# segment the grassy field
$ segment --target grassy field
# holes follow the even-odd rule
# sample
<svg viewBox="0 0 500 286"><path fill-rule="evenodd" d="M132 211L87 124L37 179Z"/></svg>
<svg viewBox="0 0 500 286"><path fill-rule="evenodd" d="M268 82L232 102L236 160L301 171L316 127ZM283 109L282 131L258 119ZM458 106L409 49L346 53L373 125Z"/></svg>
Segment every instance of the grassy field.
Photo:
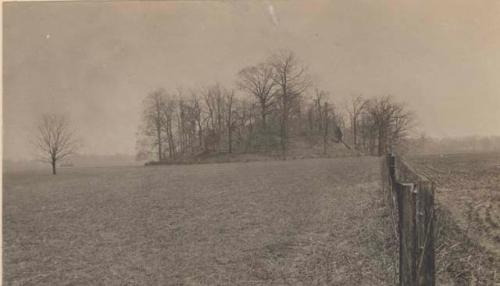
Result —
<svg viewBox="0 0 500 286"><path fill-rule="evenodd" d="M411 158L411 162L417 169L421 173L433 180L437 184L436 199L444 217L437 222L441 232L438 250L438 270L448 274L462 285L500 285L500 154L496 153L484 154L427 155ZM450 224L456 224L455 230Z"/></svg>
<svg viewBox="0 0 500 286"><path fill-rule="evenodd" d="M63 169L57 177L38 172L4 173L4 285L329 285L389 285L394 279L394 261L388 251L380 189L380 164L378 158L356 158L326 159L147 167L86 168Z"/></svg>

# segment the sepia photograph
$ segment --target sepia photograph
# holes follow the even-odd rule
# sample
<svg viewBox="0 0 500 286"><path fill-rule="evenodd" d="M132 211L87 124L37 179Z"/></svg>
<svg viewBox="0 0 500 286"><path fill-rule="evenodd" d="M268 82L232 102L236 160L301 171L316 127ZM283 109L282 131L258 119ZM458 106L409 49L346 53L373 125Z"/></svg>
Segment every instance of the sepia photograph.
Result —
<svg viewBox="0 0 500 286"><path fill-rule="evenodd" d="M332 0L82 1L2 1L2 173L2 255L1 284L14 286L103 285L297 285L500 286L500 2L495 0L354 1Z"/></svg>

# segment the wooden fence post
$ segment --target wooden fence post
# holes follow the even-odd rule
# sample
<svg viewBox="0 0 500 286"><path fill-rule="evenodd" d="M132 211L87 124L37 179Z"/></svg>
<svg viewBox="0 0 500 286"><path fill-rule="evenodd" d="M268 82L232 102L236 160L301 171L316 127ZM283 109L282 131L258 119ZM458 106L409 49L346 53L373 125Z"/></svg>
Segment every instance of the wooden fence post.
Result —
<svg viewBox="0 0 500 286"><path fill-rule="evenodd" d="M431 181L422 181L417 184L417 192L416 196L417 202L416 230L417 244L417 278L417 286L435 286L434 239L434 187Z"/></svg>
<svg viewBox="0 0 500 286"><path fill-rule="evenodd" d="M398 200L399 221L400 257L400 267L399 278L401 286L416 286L416 265L417 252L416 229L416 196L415 189L413 184L407 184L395 183Z"/></svg>
<svg viewBox="0 0 500 286"><path fill-rule="evenodd" d="M398 223L399 249L399 285L404 286L435 286L435 261L434 238L434 183L421 176L403 161L397 161L395 155L389 154L386 160L387 175L386 179L391 182L394 206L397 205L399 222Z"/></svg>

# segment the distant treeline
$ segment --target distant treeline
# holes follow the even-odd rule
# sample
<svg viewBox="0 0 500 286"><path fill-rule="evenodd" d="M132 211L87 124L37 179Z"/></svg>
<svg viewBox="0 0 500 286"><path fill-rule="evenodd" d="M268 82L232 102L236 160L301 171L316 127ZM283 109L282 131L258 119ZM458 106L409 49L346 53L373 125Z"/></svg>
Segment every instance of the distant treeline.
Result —
<svg viewBox="0 0 500 286"><path fill-rule="evenodd" d="M348 105L341 108L332 103L330 93L315 86L307 70L291 51L280 51L270 56L263 62L243 68L238 74L234 86L227 87L217 83L197 89L179 89L170 91L160 88L149 93L143 102L142 121L137 142L138 158L162 161L176 160L201 154L214 153L275 153L286 155L291 138L303 138L322 145L326 154L329 144L342 144L347 148L362 153L381 155L394 148L398 148L405 140L412 125L412 115L402 104L394 102L389 96L366 99L360 96L353 98Z"/></svg>
<svg viewBox="0 0 500 286"><path fill-rule="evenodd" d="M500 152L500 136L472 136L448 138L432 138L422 134L420 137L408 140L408 145L410 153L425 154L467 153L484 152Z"/></svg>

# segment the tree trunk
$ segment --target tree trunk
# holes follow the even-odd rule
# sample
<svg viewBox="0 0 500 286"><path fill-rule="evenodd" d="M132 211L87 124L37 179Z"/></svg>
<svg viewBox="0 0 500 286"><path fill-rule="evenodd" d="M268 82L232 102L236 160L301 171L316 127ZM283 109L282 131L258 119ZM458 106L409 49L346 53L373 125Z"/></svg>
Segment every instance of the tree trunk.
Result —
<svg viewBox="0 0 500 286"><path fill-rule="evenodd" d="M158 149L158 161L161 161L162 159L162 148L161 135L161 131L160 127L157 127L157 133Z"/></svg>
<svg viewBox="0 0 500 286"><path fill-rule="evenodd" d="M378 155L380 156L384 155L386 147L385 148L386 142L386 141L384 129L385 128L381 127L379 128L378 137Z"/></svg>
<svg viewBox="0 0 500 286"><path fill-rule="evenodd" d="M357 150L358 150L357 133L357 118L355 117L353 117L353 141L354 149Z"/></svg>
<svg viewBox="0 0 500 286"><path fill-rule="evenodd" d="M51 163L52 167L52 174L55 175L56 175L56 160L54 159L53 158Z"/></svg>
<svg viewBox="0 0 500 286"><path fill-rule="evenodd" d="M199 147L200 149L203 148L203 132L202 127L201 120L198 120L198 131L199 143Z"/></svg>
<svg viewBox="0 0 500 286"><path fill-rule="evenodd" d="M284 153L285 155L287 146L286 145L286 139L287 119L285 114L283 114L283 116L281 124L280 133L281 144L283 155Z"/></svg>
<svg viewBox="0 0 500 286"><path fill-rule="evenodd" d="M284 86L283 90L282 101L283 108L282 115L281 130L280 134L281 144L283 155L285 155L287 150L288 145L287 147L288 133L287 135L288 129L288 100L286 92L286 88Z"/></svg>
<svg viewBox="0 0 500 286"><path fill-rule="evenodd" d="M324 124L322 124L323 129L324 127L323 134L323 152L325 156L327 152L328 130L328 120L329 116L328 111L328 103L325 102L324 105L324 113L322 117L322 120L324 120Z"/></svg>
<svg viewBox="0 0 500 286"><path fill-rule="evenodd" d="M175 159L175 143L174 141L172 127L172 123L171 119L168 119L167 122L167 134L169 146L169 155L170 159Z"/></svg>
<svg viewBox="0 0 500 286"><path fill-rule="evenodd" d="M228 152L231 153L232 153L232 131L230 129L232 128L229 128L228 133Z"/></svg>
<svg viewBox="0 0 500 286"><path fill-rule="evenodd" d="M229 121L228 128L228 153L232 153L232 128L231 119L232 121L230 114L228 120ZM231 109L228 111L231 112Z"/></svg>
<svg viewBox="0 0 500 286"><path fill-rule="evenodd" d="M266 130L266 116L267 112L266 103L263 101L261 101L261 110L262 126L263 130Z"/></svg>

